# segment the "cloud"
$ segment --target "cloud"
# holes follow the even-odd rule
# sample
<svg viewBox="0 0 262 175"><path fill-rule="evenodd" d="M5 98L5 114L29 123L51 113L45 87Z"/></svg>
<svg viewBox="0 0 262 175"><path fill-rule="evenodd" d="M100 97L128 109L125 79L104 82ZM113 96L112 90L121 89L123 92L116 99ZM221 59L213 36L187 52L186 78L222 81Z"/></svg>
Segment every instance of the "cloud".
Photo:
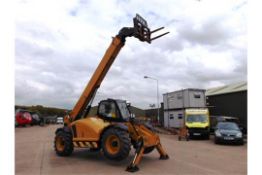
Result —
<svg viewBox="0 0 262 175"><path fill-rule="evenodd" d="M206 88L246 80L247 78L246 1L195 1L189 0L181 1L167 0L163 1L153 0L148 3L141 1L122 1L116 0L106 1L65 1L61 0L55 1L48 0L44 1L18 1L17 6L15 42L15 96L16 104L34 105L38 104L57 107L72 108L81 94L104 54L112 39L122 27L132 26L132 19L136 12L141 14L147 21L151 29L164 26L166 31L171 31L168 35L155 41L151 44L140 42L135 38L128 38L125 44L101 85L94 102L95 105L99 100L107 98L118 98L130 101L133 105L147 109L149 104L156 103L156 81L149 79L143 79L144 75L159 78L160 101L162 101L161 94L183 88Z"/></svg>
<svg viewBox="0 0 262 175"><path fill-rule="evenodd" d="M222 19L213 19L213 18L201 24L195 24L193 23L189 20L177 29L180 35L180 37L189 43L195 45L193 44L206 45L218 45L222 43L223 42L227 42L228 38L229 40L231 36L231 31L230 31L222 25Z"/></svg>

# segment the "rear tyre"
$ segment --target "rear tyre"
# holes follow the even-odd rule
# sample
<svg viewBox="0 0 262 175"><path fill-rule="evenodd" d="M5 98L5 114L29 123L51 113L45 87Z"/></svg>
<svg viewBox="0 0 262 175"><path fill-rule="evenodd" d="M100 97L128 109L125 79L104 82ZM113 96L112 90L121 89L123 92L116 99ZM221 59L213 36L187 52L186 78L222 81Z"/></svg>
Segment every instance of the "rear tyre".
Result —
<svg viewBox="0 0 262 175"><path fill-rule="evenodd" d="M131 141L127 132L123 130L115 128L108 128L110 129L106 130L102 137L102 149L106 158L113 160L119 161L125 159L129 154L131 147Z"/></svg>
<svg viewBox="0 0 262 175"><path fill-rule="evenodd" d="M244 141L242 139L239 143L239 145L244 145Z"/></svg>
<svg viewBox="0 0 262 175"><path fill-rule="evenodd" d="M63 131L64 130L61 130L57 132L55 138L54 143L54 147L57 155L62 156L67 156L71 155L72 151L73 153L73 148L72 137L71 133Z"/></svg>

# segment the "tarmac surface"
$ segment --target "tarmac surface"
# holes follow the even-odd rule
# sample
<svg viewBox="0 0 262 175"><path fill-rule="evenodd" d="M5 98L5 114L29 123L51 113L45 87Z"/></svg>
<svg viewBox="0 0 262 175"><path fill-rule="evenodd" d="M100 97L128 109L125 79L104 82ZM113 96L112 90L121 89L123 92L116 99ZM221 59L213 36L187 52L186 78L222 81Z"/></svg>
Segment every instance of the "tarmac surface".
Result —
<svg viewBox="0 0 262 175"><path fill-rule="evenodd" d="M89 152L88 149L78 148L74 150L73 154L69 157L58 157L54 151L53 144L55 129L63 125L50 125L45 127L36 126L30 127L32 126L17 128L15 130L15 169L16 175L88 175L105 174L109 175L126 174L133 174L124 170L129 164L134 156L134 150L133 148L129 156L126 160L119 162L112 162L103 157L102 152ZM231 175L241 175L247 174L247 143L243 146L231 145L215 145L212 138L209 140L201 140L179 141L175 135L166 135L160 134L161 142L163 146L166 150L170 158L167 160L159 160L159 153L155 150L151 153L143 156L143 158L139 166L140 170L134 174L139 175L156 174L167 175L171 174L180 175Z"/></svg>

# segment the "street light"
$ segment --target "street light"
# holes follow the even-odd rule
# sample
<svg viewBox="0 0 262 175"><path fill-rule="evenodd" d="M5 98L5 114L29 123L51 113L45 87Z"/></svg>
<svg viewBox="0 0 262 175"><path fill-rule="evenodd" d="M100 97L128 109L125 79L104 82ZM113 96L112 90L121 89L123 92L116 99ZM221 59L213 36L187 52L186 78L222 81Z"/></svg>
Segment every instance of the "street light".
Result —
<svg viewBox="0 0 262 175"><path fill-rule="evenodd" d="M143 77L146 79L151 79L156 80L157 84L157 106L158 110L157 121L159 124L159 92L158 83L158 79L152 77L146 76Z"/></svg>

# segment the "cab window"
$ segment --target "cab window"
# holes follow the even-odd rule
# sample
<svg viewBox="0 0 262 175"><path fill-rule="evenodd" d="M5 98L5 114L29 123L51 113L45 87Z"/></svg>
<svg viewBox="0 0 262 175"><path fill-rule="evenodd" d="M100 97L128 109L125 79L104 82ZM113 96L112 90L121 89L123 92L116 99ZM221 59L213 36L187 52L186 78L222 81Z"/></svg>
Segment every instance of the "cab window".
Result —
<svg viewBox="0 0 262 175"><path fill-rule="evenodd" d="M117 110L116 106L114 102L110 102L106 101L105 102L101 102L99 108L99 115L100 115L107 118L112 118L116 119L120 117L117 111Z"/></svg>

